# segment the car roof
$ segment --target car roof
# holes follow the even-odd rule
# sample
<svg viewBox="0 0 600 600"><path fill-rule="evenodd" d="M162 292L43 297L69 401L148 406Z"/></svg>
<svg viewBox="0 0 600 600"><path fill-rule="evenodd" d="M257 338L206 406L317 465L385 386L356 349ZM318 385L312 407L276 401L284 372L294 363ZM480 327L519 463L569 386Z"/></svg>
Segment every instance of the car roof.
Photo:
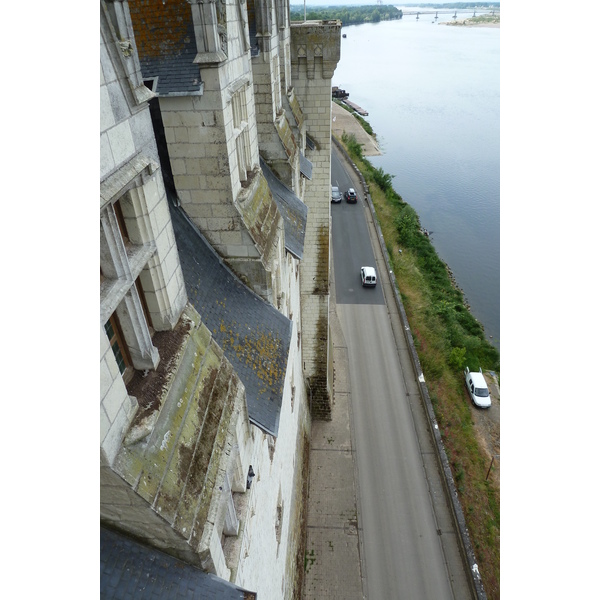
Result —
<svg viewBox="0 0 600 600"><path fill-rule="evenodd" d="M375 270L373 267L365 266L364 266L360 268L363 269L365 273L366 274L371 275L375 275Z"/></svg>
<svg viewBox="0 0 600 600"><path fill-rule="evenodd" d="M487 384L484 377L482 373L478 372L470 372L469 374L471 377L476 387L486 387L487 389Z"/></svg>
<svg viewBox="0 0 600 600"><path fill-rule="evenodd" d="M333 185L331 186L332 190L339 190L338 186L333 186Z"/></svg>
<svg viewBox="0 0 600 600"><path fill-rule="evenodd" d="M354 188L350 188L349 187L348 192L355 192Z"/></svg>

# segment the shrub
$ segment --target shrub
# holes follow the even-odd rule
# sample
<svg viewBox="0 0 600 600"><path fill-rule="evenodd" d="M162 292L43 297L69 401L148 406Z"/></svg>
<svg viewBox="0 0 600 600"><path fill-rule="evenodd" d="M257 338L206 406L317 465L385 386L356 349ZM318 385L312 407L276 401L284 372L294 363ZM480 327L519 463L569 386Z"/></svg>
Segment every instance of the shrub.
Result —
<svg viewBox="0 0 600 600"><path fill-rule="evenodd" d="M398 240L401 245L410 246L414 243L415 236L418 235L419 221L416 211L408 205L405 205L394 219L394 224L398 233Z"/></svg>
<svg viewBox="0 0 600 600"><path fill-rule="evenodd" d="M385 173L381 167L372 170L371 175L376 184L387 194L388 190L392 189L392 182L393 176L387 173Z"/></svg>
<svg viewBox="0 0 600 600"><path fill-rule="evenodd" d="M448 360L448 363L450 367L458 371L462 371L466 365L466 348L462 347L460 348L456 347L451 350Z"/></svg>
<svg viewBox="0 0 600 600"><path fill-rule="evenodd" d="M342 140L346 145L348 149L350 155L356 160L363 160L362 150L362 146L358 142L354 134L347 134L345 131L342 136Z"/></svg>

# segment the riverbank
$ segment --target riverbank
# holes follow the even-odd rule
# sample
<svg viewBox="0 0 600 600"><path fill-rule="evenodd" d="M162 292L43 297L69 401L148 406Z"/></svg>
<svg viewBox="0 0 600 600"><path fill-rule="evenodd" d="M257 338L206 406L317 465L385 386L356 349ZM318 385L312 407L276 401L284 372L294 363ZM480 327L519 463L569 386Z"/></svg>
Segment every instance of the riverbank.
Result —
<svg viewBox="0 0 600 600"><path fill-rule="evenodd" d="M483 16L479 17L474 17L462 20L457 20L449 21L444 23L445 25L454 26L479 27L498 28L500 27L500 16Z"/></svg>
<svg viewBox="0 0 600 600"><path fill-rule="evenodd" d="M344 133L354 135L357 141L363 147L363 156L376 156L382 154L375 138L367 133L353 114L345 109L336 102L332 102L332 134L340 141Z"/></svg>

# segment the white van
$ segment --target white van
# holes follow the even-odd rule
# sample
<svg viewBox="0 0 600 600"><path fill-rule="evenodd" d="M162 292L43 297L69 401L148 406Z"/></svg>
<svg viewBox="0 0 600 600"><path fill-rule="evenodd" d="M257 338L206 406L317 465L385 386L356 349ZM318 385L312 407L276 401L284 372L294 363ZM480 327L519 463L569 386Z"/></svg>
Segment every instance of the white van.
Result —
<svg viewBox="0 0 600 600"><path fill-rule="evenodd" d="M489 408L491 405L491 399L485 379L481 369L477 372L470 372L469 367L464 370L465 382L468 392L473 404L481 408Z"/></svg>
<svg viewBox="0 0 600 600"><path fill-rule="evenodd" d="M363 286L376 286L377 278L375 270L373 267L365 266L360 269L362 287Z"/></svg>

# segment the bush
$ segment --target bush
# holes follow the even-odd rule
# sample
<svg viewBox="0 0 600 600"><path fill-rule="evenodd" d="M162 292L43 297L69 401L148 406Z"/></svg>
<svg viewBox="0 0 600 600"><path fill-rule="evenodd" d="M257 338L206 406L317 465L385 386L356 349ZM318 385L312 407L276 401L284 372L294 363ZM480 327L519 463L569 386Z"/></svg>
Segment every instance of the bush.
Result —
<svg viewBox="0 0 600 600"><path fill-rule="evenodd" d="M387 173L385 173L381 167L372 170L371 175L376 184L385 192L387 197L388 190L392 189L392 182L393 176Z"/></svg>
<svg viewBox="0 0 600 600"><path fill-rule="evenodd" d="M345 131L342 136L342 140L347 147L350 155L356 160L363 160L362 150L362 146L358 142L354 134L347 134Z"/></svg>
<svg viewBox="0 0 600 600"><path fill-rule="evenodd" d="M411 246L414 244L415 236L418 235L419 223L418 216L415 210L408 205L405 205L394 219L394 224L398 233L398 242L402 245L407 246Z"/></svg>
<svg viewBox="0 0 600 600"><path fill-rule="evenodd" d="M466 348L463 347L459 348L456 347L451 350L448 360L448 363L450 367L458 371L462 371L466 365Z"/></svg>

